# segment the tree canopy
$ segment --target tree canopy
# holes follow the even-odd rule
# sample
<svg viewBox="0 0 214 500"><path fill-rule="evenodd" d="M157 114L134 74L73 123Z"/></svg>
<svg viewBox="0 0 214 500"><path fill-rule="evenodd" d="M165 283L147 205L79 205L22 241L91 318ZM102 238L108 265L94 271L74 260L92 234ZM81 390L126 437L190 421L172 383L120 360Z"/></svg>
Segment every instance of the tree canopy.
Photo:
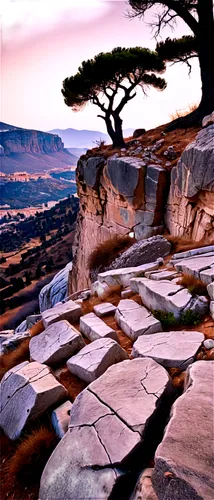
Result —
<svg viewBox="0 0 214 500"><path fill-rule="evenodd" d="M156 73L162 73L165 69L165 63L159 58L157 53L144 48L137 47L133 48L125 48L117 47L110 52L104 53L100 53L92 59L83 62L75 75L65 79L63 83L62 93L64 97L65 104L70 107L75 111L82 109L90 101L101 109L102 115L97 115L105 120L108 132L115 146L124 144L122 134L122 122L120 114L127 102L134 98L136 94L135 90L139 85L145 94L149 87L153 87L159 90L164 90L166 86L166 82L163 78L156 76ZM122 96L120 102L115 105L115 99L119 91L122 91Z"/></svg>

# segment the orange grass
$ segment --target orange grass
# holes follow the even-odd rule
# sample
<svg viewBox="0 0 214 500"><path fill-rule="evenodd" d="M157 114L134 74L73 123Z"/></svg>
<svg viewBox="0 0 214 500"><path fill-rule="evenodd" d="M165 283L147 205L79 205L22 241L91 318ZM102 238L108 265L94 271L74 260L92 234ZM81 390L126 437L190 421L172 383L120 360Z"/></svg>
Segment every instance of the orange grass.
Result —
<svg viewBox="0 0 214 500"><path fill-rule="evenodd" d="M88 259L88 268L91 270L99 268L103 268L107 266L117 257L119 253L123 252L135 243L135 240L128 235L122 236L113 235L113 237L105 241L97 246L92 252Z"/></svg>
<svg viewBox="0 0 214 500"><path fill-rule="evenodd" d="M180 280L176 283L179 285L181 285L187 288L188 290L193 296L198 295L208 295L207 288L205 284L199 279L198 279L191 275L184 273Z"/></svg>

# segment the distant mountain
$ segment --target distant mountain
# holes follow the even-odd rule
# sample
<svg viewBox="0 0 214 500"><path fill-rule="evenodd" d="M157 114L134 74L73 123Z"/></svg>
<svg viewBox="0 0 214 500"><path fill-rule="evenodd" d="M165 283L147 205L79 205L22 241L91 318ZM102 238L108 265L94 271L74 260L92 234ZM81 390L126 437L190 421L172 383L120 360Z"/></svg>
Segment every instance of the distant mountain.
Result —
<svg viewBox="0 0 214 500"><path fill-rule="evenodd" d="M0 151L1 160L0 170L5 173L13 173L19 171L24 171L32 173L44 172L53 168L63 169L77 164L78 157L72 154L66 149L60 137L55 134L47 133L42 131L26 129L0 122L0 142L1 146Z"/></svg>
<svg viewBox="0 0 214 500"><path fill-rule="evenodd" d="M97 141L104 140L107 145L111 143L110 137L106 134L102 132L89 130L80 130L69 128L64 130L60 129L55 129L48 132L53 134L57 134L63 141L66 148L90 148L95 147ZM124 132L124 137L128 137L132 136L134 129L125 129Z"/></svg>

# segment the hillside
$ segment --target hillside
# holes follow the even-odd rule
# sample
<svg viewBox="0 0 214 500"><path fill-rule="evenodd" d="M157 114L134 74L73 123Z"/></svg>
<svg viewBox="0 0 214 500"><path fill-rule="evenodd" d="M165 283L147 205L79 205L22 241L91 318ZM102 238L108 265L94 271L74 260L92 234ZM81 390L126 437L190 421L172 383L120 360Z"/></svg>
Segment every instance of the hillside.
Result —
<svg viewBox="0 0 214 500"><path fill-rule="evenodd" d="M55 134L48 133L40 131L17 128L2 122L0 124L1 162L1 171L5 173L11 173L24 170L28 172L43 172L55 168L59 168L61 169L75 165L77 162L77 157L66 150L60 137Z"/></svg>
<svg viewBox="0 0 214 500"><path fill-rule="evenodd" d="M63 141L66 148L94 148L96 141L104 141L108 144L111 142L110 137L106 134L102 132L98 131L86 130L78 130L71 128L69 128L64 130L60 129L56 129L49 131L52 134L57 134ZM124 130L124 137L132 136L134 129L129 129Z"/></svg>

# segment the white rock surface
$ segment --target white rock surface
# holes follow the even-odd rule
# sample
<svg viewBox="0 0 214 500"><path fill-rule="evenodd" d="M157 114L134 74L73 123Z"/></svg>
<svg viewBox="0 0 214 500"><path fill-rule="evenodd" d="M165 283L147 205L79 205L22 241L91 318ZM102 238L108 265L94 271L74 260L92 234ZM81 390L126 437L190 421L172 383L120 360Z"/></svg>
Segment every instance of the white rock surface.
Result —
<svg viewBox="0 0 214 500"><path fill-rule="evenodd" d="M124 268L116 269L112 269L108 271L98 274L98 278L99 282L107 284L109 286L121 285L124 287L128 287L130 283L130 279L135 277L144 275L146 271L158 269L160 264L158 260L151 263L145 264L135 267Z"/></svg>
<svg viewBox="0 0 214 500"><path fill-rule="evenodd" d="M166 394L171 386L168 374L165 369L150 359L138 359L134 360L127 360L112 366L100 377L79 394L74 403L71 410L69 430L52 454L42 474L39 498L41 500L60 500L64 499L87 500L108 500L117 479L121 475L120 462L131 455L137 443L144 447L144 430L150 418L155 416L159 419L160 405L156 402L161 395Z"/></svg>
<svg viewBox="0 0 214 500"><path fill-rule="evenodd" d="M30 337L30 333L27 329L27 331L13 334L14 335L7 335L4 341L2 342L1 347L2 349L5 353L11 350L17 349L16 348L16 347L28 338ZM1 339L0 341L1 343Z"/></svg>
<svg viewBox="0 0 214 500"><path fill-rule="evenodd" d="M214 361L198 361L188 367L185 387L185 391L182 396L177 399L172 408L171 414L171 418L166 428L162 441L156 450L154 471L152 477L152 483L159 500L200 500L213 500L214 496L213 465L213 448L212 444L213 436L213 399Z"/></svg>
<svg viewBox="0 0 214 500"><path fill-rule="evenodd" d="M133 358L140 357L150 357L160 364L167 368L170 367L176 367L182 370L186 370L187 366L193 362L199 348L204 340L204 336L202 333L195 331L183 331L160 332L152 335L140 336L133 345L132 354Z"/></svg>
<svg viewBox="0 0 214 500"><path fill-rule="evenodd" d="M52 307L59 302L60 302L66 298L68 294L68 283L69 273L72 269L72 261L66 265L67 266L56 274L51 282L44 286L40 292L39 297L39 301L40 311L42 312Z"/></svg>
<svg viewBox="0 0 214 500"><path fill-rule="evenodd" d="M95 306L94 307L94 313L99 317L101 317L106 316L106 315L115 313L116 309L116 308L113 304L106 302L104 302L99 304Z"/></svg>
<svg viewBox="0 0 214 500"><path fill-rule="evenodd" d="M182 259L203 254L206 254L210 252L214 252L214 245L208 245L210 246L203 247L199 247L195 249L188 250L183 252L173 254L173 260L182 260Z"/></svg>
<svg viewBox="0 0 214 500"><path fill-rule="evenodd" d="M94 281L96 282L92 283L91 288L92 294L94 294L98 296L100 298L102 298L106 293L110 292L110 290L109 286L104 283L100 283L99 281Z"/></svg>
<svg viewBox="0 0 214 500"><path fill-rule="evenodd" d="M69 401L67 401L61 405L52 412L51 421L57 435L61 440L68 430L68 428L70 420L70 412L72 407L72 403Z"/></svg>
<svg viewBox="0 0 214 500"><path fill-rule="evenodd" d="M214 282L210 283L207 287L207 290L209 295L212 301L213 299L214 301Z"/></svg>
<svg viewBox="0 0 214 500"><path fill-rule="evenodd" d="M188 258L182 260L175 264L175 268L180 272L186 273L194 276L195 278L200 279L207 284L211 283L214 278L214 252L210 252L209 254L206 254Z"/></svg>
<svg viewBox="0 0 214 500"><path fill-rule="evenodd" d="M27 322L28 321L24 320L18 325L19 326L15 328L15 333L19 333L24 332L27 330Z"/></svg>
<svg viewBox="0 0 214 500"><path fill-rule="evenodd" d="M117 341L117 336L116 332L107 325L105 324L103 320L96 316L96 314L92 313L88 313L80 318L80 329L81 333L85 335L89 340L93 342L93 341L101 338L105 338L107 337Z"/></svg>
<svg viewBox="0 0 214 500"><path fill-rule="evenodd" d="M214 319L214 300L210 302L210 313L212 317L213 321Z"/></svg>
<svg viewBox="0 0 214 500"><path fill-rule="evenodd" d="M82 313L80 305L77 304L73 301L71 300L63 304L57 305L51 309L45 310L42 314L42 320L45 327L46 328L51 324L57 322L61 320L66 320L70 322L70 323L74 323L78 320Z"/></svg>
<svg viewBox="0 0 214 500"><path fill-rule="evenodd" d="M214 340L212 339L206 339L203 343L203 344L206 349L210 349L214 348Z"/></svg>
<svg viewBox="0 0 214 500"><path fill-rule="evenodd" d="M129 288L126 289L121 291L121 298L123 299L127 299L131 297L133 295L133 291Z"/></svg>
<svg viewBox="0 0 214 500"><path fill-rule="evenodd" d="M116 311L115 318L118 324L125 334L131 338L131 339L136 340L138 336L151 334L162 330L162 327L159 321L144 307L138 304L134 301L129 299L124 299L119 302L118 306Z"/></svg>
<svg viewBox="0 0 214 500"><path fill-rule="evenodd" d="M69 371L83 380L88 383L90 383L100 376L106 371L108 367L123 360L128 359L128 355L125 350L123 350L119 344L113 340L109 338L102 338L104 339L99 339L86 346L76 355L71 357L67 362L67 366Z"/></svg>
<svg viewBox="0 0 214 500"><path fill-rule="evenodd" d="M157 281L162 280L171 280L177 276L178 276L178 273L176 271L172 271L162 270L164 271L152 272L146 272L145 275L146 278L152 279Z"/></svg>
<svg viewBox="0 0 214 500"><path fill-rule="evenodd" d="M52 324L40 334L31 339L29 347L31 360L46 364L52 366L65 360L80 350L85 344L84 340L77 330L65 320L60 321Z"/></svg>
<svg viewBox="0 0 214 500"><path fill-rule="evenodd" d="M202 126L203 128L208 126L212 124L214 124L214 111L209 115L205 116L202 121Z"/></svg>
<svg viewBox="0 0 214 500"><path fill-rule="evenodd" d="M24 362L9 370L4 376L0 385L1 398L0 417L0 426L8 437L13 440L19 437L26 423L30 420L36 419L45 412L48 408L67 395L67 391L55 378L51 373L49 367L36 362Z"/></svg>

